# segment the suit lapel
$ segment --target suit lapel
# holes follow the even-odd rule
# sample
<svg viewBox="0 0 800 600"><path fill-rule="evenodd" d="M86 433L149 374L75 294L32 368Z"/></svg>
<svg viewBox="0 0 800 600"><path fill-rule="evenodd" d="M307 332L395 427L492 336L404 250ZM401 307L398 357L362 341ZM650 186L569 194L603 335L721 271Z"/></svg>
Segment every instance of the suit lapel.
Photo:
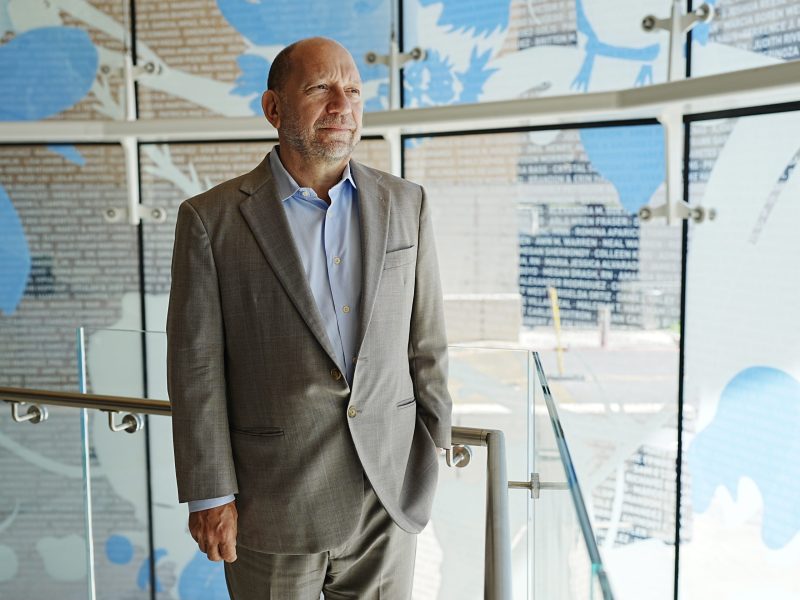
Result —
<svg viewBox="0 0 800 600"><path fill-rule="evenodd" d="M314 298L281 201L278 197L267 157L261 164L243 179L240 189L250 196L240 203L240 210L262 251L292 302L311 331L335 364L339 365L339 360L326 333L322 318Z"/></svg>
<svg viewBox="0 0 800 600"><path fill-rule="evenodd" d="M360 310L360 324L358 341L356 347L358 356L370 321L383 268L388 236L389 214L389 192L385 187L380 185L380 178L357 163L351 160L351 171L358 190L358 196L362 258L362 284Z"/></svg>

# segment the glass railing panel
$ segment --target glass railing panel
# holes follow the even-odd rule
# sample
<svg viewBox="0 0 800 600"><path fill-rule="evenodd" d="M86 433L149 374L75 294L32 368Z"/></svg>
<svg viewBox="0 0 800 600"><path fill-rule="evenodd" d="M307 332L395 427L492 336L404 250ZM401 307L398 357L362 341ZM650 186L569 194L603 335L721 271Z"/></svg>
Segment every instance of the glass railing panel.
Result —
<svg viewBox="0 0 800 600"><path fill-rule="evenodd" d="M534 382L533 397L534 424L532 452L533 473L539 478L538 499L534 499L533 586L533 597L554 600L612 599L611 590L599 551L596 537L581 489L557 401L550 391L540 358L535 352L531 357Z"/></svg>
<svg viewBox="0 0 800 600"><path fill-rule="evenodd" d="M484 551L486 507L486 447L472 447L473 457L468 467L453 469L442 465L431 522L420 536L418 544L415 589L415 597L442 600L480 599L484 597ZM449 386L453 402L453 426L503 430L505 435L508 475L509 479L524 479L529 471L528 456L529 403L528 354L525 350L479 347L451 346L449 354ZM509 493L509 507L512 566L512 592L515 599L528 598L529 535L531 530L528 500L524 492ZM437 553L440 557L437 562L432 560Z"/></svg>
<svg viewBox="0 0 800 600"><path fill-rule="evenodd" d="M94 472L95 521L115 523L115 527L96 525L95 543L99 590L124 587L133 599L149 594L150 554L155 562L156 589L162 593L188 597L225 597L226 592L222 564L209 562L186 531L187 506L178 504L169 418L148 416L144 431L132 436L109 431L106 414L97 413L91 417L95 453L100 466ZM463 469L447 468L442 460L439 487L431 521L418 539L415 597L441 600L483 598L486 449L474 446L471 464ZM454 402L453 425L503 430L506 436L509 478L523 479L529 471L528 458L529 373L528 353L522 350L454 347L450 349L450 387ZM142 396L153 399L166 399L166 335L162 332L86 330L87 391L100 394ZM529 505L524 492L510 496L511 530L515 598L527 598L528 576ZM117 511L112 518L98 513L101 504Z"/></svg>
<svg viewBox="0 0 800 600"><path fill-rule="evenodd" d="M165 417L147 417L145 430L135 435L110 432L106 413L90 414L95 555L98 594L104 591L133 598L148 597L153 580L159 596L226 597L222 564L208 561L186 531L187 507L177 502L170 421ZM575 482L575 475L567 476L565 446L554 434L555 400L546 396L541 371L537 371L534 355L526 350L451 346L449 388L454 401L453 426L503 430L506 440L508 479L525 482L534 471L543 482ZM587 535L594 539L587 520L581 521L575 507L583 504L578 488L543 490L536 501L524 490L509 491L513 598L589 598L593 588L603 598L596 576L601 566L587 549ZM441 600L482 598L484 588L486 448L472 447L472 461L467 468L447 468L443 462L431 522L418 538L415 597ZM85 334L86 390L91 393L166 399L166 335L162 332L87 330Z"/></svg>
<svg viewBox="0 0 800 600"><path fill-rule="evenodd" d="M134 434L111 431L107 412L88 411L91 451L92 517L97 598L149 599L154 584L157 598L190 597L179 593L180 571L192 553L194 542L186 533L186 505L178 505L172 457L170 421L168 417L143 416L144 429ZM138 397L166 400L165 368L166 341L164 332L144 332L135 330L84 329L86 392L93 394ZM222 566L205 561L221 574ZM113 421L120 423L124 414L116 414Z"/></svg>
<svg viewBox="0 0 800 600"><path fill-rule="evenodd" d="M81 427L81 412L69 408L47 407L48 417L46 421L34 424L27 422L18 423L11 419L11 404L0 402L0 472L2 479L0 486L0 598L58 598L66 600L83 600L89 597L90 564L87 558L87 536ZM28 406L21 406L20 413L27 414Z"/></svg>

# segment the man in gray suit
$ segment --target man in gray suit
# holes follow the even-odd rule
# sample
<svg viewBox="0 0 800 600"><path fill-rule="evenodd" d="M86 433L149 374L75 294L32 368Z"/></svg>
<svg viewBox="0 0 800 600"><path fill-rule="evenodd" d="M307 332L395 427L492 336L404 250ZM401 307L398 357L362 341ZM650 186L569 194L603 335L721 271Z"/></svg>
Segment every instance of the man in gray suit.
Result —
<svg viewBox="0 0 800 600"><path fill-rule="evenodd" d="M422 187L349 160L360 137L362 110L360 75L350 54L332 39L312 38L288 46L274 59L262 105L268 121L278 129L279 143L256 169L182 203L177 220L168 321L168 376L179 499L190 504L190 533L211 560L224 560L229 591L235 600L296 599L382 598L390 600L410 598L416 538L429 519L437 478L440 449L450 447L451 402L447 389L447 353L440 283L428 202Z"/></svg>

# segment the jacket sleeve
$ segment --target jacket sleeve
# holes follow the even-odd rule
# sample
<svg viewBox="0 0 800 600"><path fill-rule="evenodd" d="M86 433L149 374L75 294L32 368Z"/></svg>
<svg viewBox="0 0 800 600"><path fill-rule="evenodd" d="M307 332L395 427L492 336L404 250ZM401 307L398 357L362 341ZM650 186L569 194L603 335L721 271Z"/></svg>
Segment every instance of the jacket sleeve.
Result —
<svg viewBox="0 0 800 600"><path fill-rule="evenodd" d="M440 278L430 212L424 189L421 189L421 207L420 212L415 287L411 318L409 344L409 359L418 413L438 448L449 448L451 444L451 419L452 403L447 386L448 376L448 354Z"/></svg>
<svg viewBox="0 0 800 600"><path fill-rule="evenodd" d="M229 434L226 395L224 330L216 266L207 229L189 200L180 205L177 221L172 263L172 279L167 320L167 382L172 411L173 442L179 502L220 497L238 492Z"/></svg>

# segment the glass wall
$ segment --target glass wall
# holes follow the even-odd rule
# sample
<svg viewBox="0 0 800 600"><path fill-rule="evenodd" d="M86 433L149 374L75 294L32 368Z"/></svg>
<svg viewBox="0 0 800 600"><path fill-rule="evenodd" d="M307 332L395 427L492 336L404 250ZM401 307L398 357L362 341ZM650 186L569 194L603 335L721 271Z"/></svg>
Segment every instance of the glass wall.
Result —
<svg viewBox="0 0 800 600"><path fill-rule="evenodd" d="M571 126L408 136L403 139L404 176L425 186L432 203L450 342L538 349L551 379L617 598L797 597L799 495L791 465L796 445L800 326L792 311L797 298L795 214L798 106L688 118L688 201L717 210L716 220L686 226L687 248L682 225L638 221L637 210L664 203L664 130L653 120L577 124ZM365 52L388 53L392 28L402 32L403 50L419 45L428 52L425 61L407 63L401 78L403 105L408 108L631 88L666 81L668 37L640 30L644 15L668 16L670 0L524 0L384 0L284 2L240 0L0 0L0 121L84 120L99 122L125 118L124 56L133 44L138 58L136 97L140 119L257 116L268 69L279 49L297 38L318 33L338 38L352 51L362 72L367 111L389 108L388 68L366 65ZM11 144L0 141L0 385L71 390L79 388L74 327L164 330L175 216L179 202L255 167L275 141L140 143L141 204L166 209L166 222L127 225L128 192L123 150L116 144ZM86 588L85 539L80 486L80 421L69 411L53 410L46 430L0 419L0 595L22 595L15 582L42 572L42 585L67 597L80 597ZM191 543L179 552L166 537L178 532L167 423L151 418L146 441L107 438L103 417L91 422L96 510L107 510L95 535L105 573L98 586L107 597L150 597L150 558L157 563L157 596L194 597L177 574L196 557ZM692 77L773 64L799 57L800 7L793 0L713 0L715 20L692 30L689 58ZM135 394L163 395L162 350L145 342L139 353L89 369L89 389L109 391L123 376ZM461 590L481 584L446 562L425 590ZM389 143L373 138L360 143L356 159L389 171ZM136 472L136 491L108 473L117 456ZM675 591L676 521L680 502L680 583ZM421 545L421 556L444 561L436 545ZM68 551L71 561L54 564L52 549ZM683 408L682 456L678 447L678 406ZM676 490L676 460L683 465L681 488ZM438 529L453 532L445 513ZM220 584L217 573L204 593ZM163 531L150 542L146 530Z"/></svg>
<svg viewBox="0 0 800 600"><path fill-rule="evenodd" d="M671 598L674 558L677 395L680 304L681 226L638 222L638 208L664 202L663 132L659 125L643 122L622 126L588 125L580 128L405 138L405 176L424 185L432 202L450 340L511 344L536 349L542 356L554 396L560 398L564 425L613 584L621 597Z"/></svg>
<svg viewBox="0 0 800 600"><path fill-rule="evenodd" d="M691 124L690 201L717 210L716 221L691 226L687 260L684 419L685 474L683 483L686 511L682 519L681 599L752 597L793 598L800 594L798 541L800 529L800 485L795 466L800 422L800 322L796 308L800 293L800 244L795 228L800 218L800 179L796 175L800 111L732 118L694 120Z"/></svg>
<svg viewBox="0 0 800 600"><path fill-rule="evenodd" d="M404 106L411 107L590 92L641 86L666 81L669 38L665 32L646 33L641 27L641 21L646 15L669 16L670 0L652 0L632 2L628 0L529 0L523 3L504 0L403 0L405 49L420 46L428 51L427 60L405 67Z"/></svg>
<svg viewBox="0 0 800 600"><path fill-rule="evenodd" d="M692 75L698 76L769 65L800 58L800 6L795 0L775 0L768 2L753 0L705 0L708 4L713 5L716 13L711 23L700 25L692 31Z"/></svg>

